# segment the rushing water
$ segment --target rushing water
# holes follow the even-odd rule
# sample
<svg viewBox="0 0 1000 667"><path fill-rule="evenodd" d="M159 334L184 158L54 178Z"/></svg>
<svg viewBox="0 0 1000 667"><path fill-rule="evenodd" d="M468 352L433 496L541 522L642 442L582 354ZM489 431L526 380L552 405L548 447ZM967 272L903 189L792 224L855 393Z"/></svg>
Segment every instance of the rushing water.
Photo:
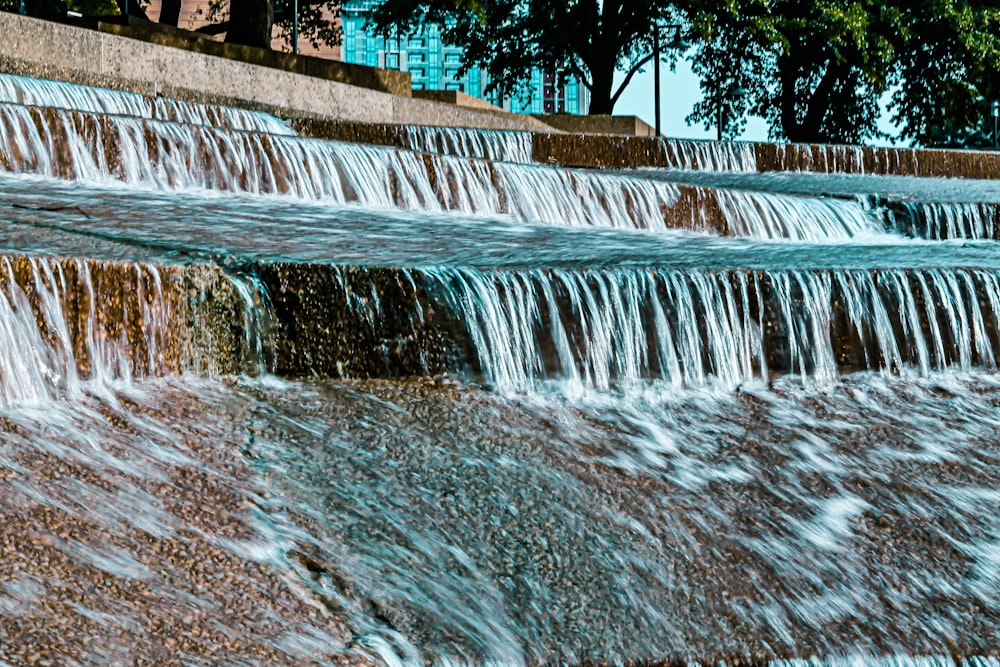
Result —
<svg viewBox="0 0 1000 667"><path fill-rule="evenodd" d="M752 146L666 142L682 169L611 173L531 165L528 135L408 129L413 151L302 139L270 117L14 77L0 77L0 250L0 661L7 663L181 662L191 664L537 665L650 662L996 667L1000 649L999 388L1000 260L993 238L1000 192L991 182L897 177L756 173ZM848 161L872 158L846 149L826 153Z"/></svg>
<svg viewBox="0 0 1000 667"><path fill-rule="evenodd" d="M270 115L240 109L189 103L157 96L149 97L112 90L4 74L0 74L0 101L26 106L55 108L64 110L165 120L191 124L223 127L228 129L291 135L295 134L284 122Z"/></svg>
<svg viewBox="0 0 1000 667"><path fill-rule="evenodd" d="M532 162L532 142L531 133L525 132L486 130L478 130L463 128L446 128L422 126L410 126L405 129L406 147L412 150L424 152L486 159L494 161L525 163Z"/></svg>

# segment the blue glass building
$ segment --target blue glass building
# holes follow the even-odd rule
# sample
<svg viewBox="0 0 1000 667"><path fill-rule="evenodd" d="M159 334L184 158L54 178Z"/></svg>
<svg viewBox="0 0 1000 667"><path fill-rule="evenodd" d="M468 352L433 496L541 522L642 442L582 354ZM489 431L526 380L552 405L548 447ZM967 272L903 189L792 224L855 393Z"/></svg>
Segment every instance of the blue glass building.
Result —
<svg viewBox="0 0 1000 667"><path fill-rule="evenodd" d="M516 113L560 113L581 114L586 113L589 101L586 89L574 78L559 86L555 74L534 70L530 85L531 94L500 102L495 96L488 96L483 92L488 84L488 75L476 67L460 76L463 49L443 43L439 26L426 25L416 34L404 39L387 39L371 34L367 27L367 15L379 0L353 0L343 4L341 11L343 35L341 58L346 62L410 72L414 90L455 90L483 99Z"/></svg>

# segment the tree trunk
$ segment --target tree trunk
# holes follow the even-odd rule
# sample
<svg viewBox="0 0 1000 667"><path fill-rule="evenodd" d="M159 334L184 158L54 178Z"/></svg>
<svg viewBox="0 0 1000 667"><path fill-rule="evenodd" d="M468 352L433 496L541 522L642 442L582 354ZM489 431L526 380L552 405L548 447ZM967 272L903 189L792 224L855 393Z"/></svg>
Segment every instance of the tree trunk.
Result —
<svg viewBox="0 0 1000 667"><path fill-rule="evenodd" d="M162 0L159 22L160 24L178 27L181 8L181 0Z"/></svg>
<svg viewBox="0 0 1000 667"><path fill-rule="evenodd" d="M274 18L274 9L272 0L231 0L230 9L229 29L225 41L231 43L270 49L271 39L271 34Z"/></svg>
<svg viewBox="0 0 1000 667"><path fill-rule="evenodd" d="M126 5L127 7L127 15L133 17L139 18L145 20L149 19L141 5L139 0L116 0L116 3L122 16L126 16Z"/></svg>
<svg viewBox="0 0 1000 667"><path fill-rule="evenodd" d="M612 63L610 67L594 67L591 72L592 84L590 91L591 98L588 111L588 115L609 115L613 113L612 92L613 86L614 68Z"/></svg>

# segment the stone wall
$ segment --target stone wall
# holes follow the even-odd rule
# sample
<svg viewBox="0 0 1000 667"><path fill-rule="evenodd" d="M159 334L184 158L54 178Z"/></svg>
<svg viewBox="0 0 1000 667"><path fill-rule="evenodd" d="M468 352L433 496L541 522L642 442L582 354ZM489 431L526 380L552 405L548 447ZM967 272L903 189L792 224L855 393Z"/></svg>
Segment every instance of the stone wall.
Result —
<svg viewBox="0 0 1000 667"><path fill-rule="evenodd" d="M192 31L184 30L132 18L129 25L103 22L95 22L92 27L100 31L163 46L168 46L194 52L352 85L405 97L411 97L411 78L409 73L393 70L368 67L326 59L312 57L218 41Z"/></svg>
<svg viewBox="0 0 1000 667"><path fill-rule="evenodd" d="M535 114L536 118L555 128L565 132L575 133L643 136L654 136L655 129L636 116L586 115L560 114Z"/></svg>
<svg viewBox="0 0 1000 667"><path fill-rule="evenodd" d="M534 161L571 167L604 168L681 167L676 158L688 148L691 153L707 154L718 149L721 154L729 149L749 146L758 171L792 171L986 179L1000 179L1000 151L983 151L802 144L758 143L747 144L739 143L674 140L659 140L653 137L646 137L587 134L548 134L535 134L533 142Z"/></svg>
<svg viewBox="0 0 1000 667"><path fill-rule="evenodd" d="M161 94L182 100L234 106L274 113L286 117L336 119L358 122L467 127L515 130L548 128L535 119L508 114L489 113L392 94L282 70L69 25L44 21L9 13L0 13L0 29L6 37L0 42L0 71L21 75L62 80L80 84L102 86L149 95Z"/></svg>

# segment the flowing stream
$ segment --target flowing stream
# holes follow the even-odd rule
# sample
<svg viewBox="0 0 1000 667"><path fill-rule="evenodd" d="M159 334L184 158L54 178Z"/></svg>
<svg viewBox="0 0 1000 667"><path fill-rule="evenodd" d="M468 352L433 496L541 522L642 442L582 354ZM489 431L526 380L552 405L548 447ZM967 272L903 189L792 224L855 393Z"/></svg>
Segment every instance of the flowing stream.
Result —
<svg viewBox="0 0 1000 667"><path fill-rule="evenodd" d="M996 182L914 176L757 171L759 157L749 145L665 142L678 168L619 171L564 169L531 162L531 134L407 127L408 149L357 145L299 137L273 116L0 74L0 664L111 664L116 663L410 665L756 664L998 667L1000 661L1000 253L996 248ZM915 154L843 149L824 151L829 173L854 160L912 161ZM803 149L777 147L782 161L805 160Z"/></svg>

